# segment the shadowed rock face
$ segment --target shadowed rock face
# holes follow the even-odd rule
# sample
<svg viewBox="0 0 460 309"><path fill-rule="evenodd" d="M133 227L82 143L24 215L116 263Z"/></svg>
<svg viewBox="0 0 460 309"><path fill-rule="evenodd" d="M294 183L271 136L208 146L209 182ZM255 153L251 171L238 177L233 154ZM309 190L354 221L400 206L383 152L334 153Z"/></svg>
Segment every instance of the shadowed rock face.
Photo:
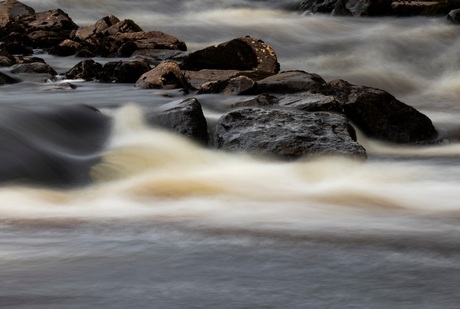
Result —
<svg viewBox="0 0 460 309"><path fill-rule="evenodd" d="M207 129L207 122L202 110L201 105L197 99L192 98L179 102L172 102L156 108L149 109L146 113L146 118L149 124L167 129L182 135L188 137L197 142L204 145L207 145L209 139Z"/></svg>
<svg viewBox="0 0 460 309"><path fill-rule="evenodd" d="M226 114L218 120L216 132L216 142L218 148L234 152L243 151L288 159L326 155L343 155L361 159L367 158L365 149L354 140L354 131L349 125L345 116L338 114L326 112L304 112L288 110L252 108L244 108Z"/></svg>
<svg viewBox="0 0 460 309"><path fill-rule="evenodd" d="M35 111L13 108L3 108L0 117L0 182L29 183L43 185L61 186L65 187L85 184L90 181L89 170L98 160L98 154L103 148L111 127L109 119L91 107L85 106L69 106L67 107L58 107Z"/></svg>
<svg viewBox="0 0 460 309"><path fill-rule="evenodd" d="M429 118L412 107L398 100L386 91L374 88L354 85L342 80L337 80L326 83L321 90L322 93L335 96L342 106L345 114L349 119L367 135L374 138L397 143L425 143L432 142L436 139L438 134Z"/></svg>

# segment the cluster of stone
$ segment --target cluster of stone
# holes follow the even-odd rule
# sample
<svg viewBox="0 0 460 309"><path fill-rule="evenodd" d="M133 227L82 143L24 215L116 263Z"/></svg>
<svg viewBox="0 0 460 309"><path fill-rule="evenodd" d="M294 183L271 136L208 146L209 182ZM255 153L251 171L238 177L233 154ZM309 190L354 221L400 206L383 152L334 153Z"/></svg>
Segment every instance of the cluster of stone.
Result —
<svg viewBox="0 0 460 309"><path fill-rule="evenodd" d="M342 80L326 82L320 75L303 71L293 71L281 72L275 51L269 44L252 37L241 37L193 52L187 52L186 44L174 36L157 31L143 31L133 20L120 20L114 16L103 17L93 25L79 27L60 9L37 13L31 8L15 0L0 2L0 32L2 38L0 65L12 67L12 73L28 73L47 74L52 77L59 74L68 79L79 79L104 82L129 83L140 89L181 89L189 96L182 101L146 110L146 119L150 123L182 134L204 145L235 152L249 152L278 158L291 159L329 155L345 156L362 160L367 158L366 150L357 142L355 127L369 137L389 142L417 144L434 142L438 135L431 121L428 117L382 90L363 86L354 85ZM201 94L218 94L237 98L231 106L224 106L224 115L215 123L210 123L204 115L199 100ZM41 59L33 56L33 52L38 47L53 55L87 57L67 72L58 73ZM90 58L95 56L132 57L128 60L110 61L103 65ZM0 80L5 84L20 81L2 73Z"/></svg>

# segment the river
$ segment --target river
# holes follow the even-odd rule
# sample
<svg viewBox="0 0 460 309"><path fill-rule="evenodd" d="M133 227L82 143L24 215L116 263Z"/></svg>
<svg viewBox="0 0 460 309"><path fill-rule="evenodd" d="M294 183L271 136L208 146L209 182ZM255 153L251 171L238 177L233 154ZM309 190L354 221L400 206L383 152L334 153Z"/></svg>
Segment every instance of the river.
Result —
<svg viewBox="0 0 460 309"><path fill-rule="evenodd" d="M183 39L191 51L246 35L256 36L274 47L283 70L299 69L318 74L327 80L343 79L353 83L384 89L429 116L445 141L435 146L396 146L359 136L359 141L368 150L369 160L363 163L342 159L322 158L308 161L278 162L242 154L236 155L203 148L176 136L145 125L139 107L166 103L185 98L179 91L140 90L128 85L72 81L80 86L71 92L55 90L56 82L43 83L40 76L21 76L25 82L0 87L0 108L4 110L19 108L32 111L44 107L90 104L113 118L113 127L101 161L91 168L92 184L80 188L64 189L19 185L0 186L0 307L23 308L395 308L458 308L460 303L460 145L460 30L442 18L346 18L303 14L290 10L294 1L220 1L198 0L172 2L163 0L39 1L24 1L38 11L60 7L79 25L89 24L108 14L132 19L145 30L160 30ZM43 58L61 74L82 60L74 57L60 58L44 54ZM214 107L228 98L212 95L197 96L209 118L219 117Z"/></svg>

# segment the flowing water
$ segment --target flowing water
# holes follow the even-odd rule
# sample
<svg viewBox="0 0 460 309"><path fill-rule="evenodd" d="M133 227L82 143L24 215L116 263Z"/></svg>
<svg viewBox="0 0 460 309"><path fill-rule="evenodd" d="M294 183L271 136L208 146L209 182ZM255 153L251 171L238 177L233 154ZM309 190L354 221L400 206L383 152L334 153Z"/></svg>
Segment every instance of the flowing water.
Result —
<svg viewBox="0 0 460 309"><path fill-rule="evenodd" d="M24 122L2 120L14 139L25 139L69 163L69 152L88 142L27 120L42 109L88 104L95 106L112 119L110 135L102 153L102 160L91 167L92 185L71 189L10 184L0 187L0 307L27 308L457 308L460 303L460 193L458 186L460 179L460 29L439 18L343 18L302 14L294 11L296 1L219 1L197 0L171 2L163 0L39 1L24 1L38 11L60 7L80 25L91 23L108 14L133 19L145 30L160 30L180 37L193 50L245 35L261 38L275 48L283 70L296 69L317 73L327 80L338 79L384 89L428 115L445 139L444 143L431 147L390 145L360 136L359 140L367 149L370 159L365 163L333 158L323 158L311 161L277 162L241 154L229 154L202 148L181 138L148 126L143 121L141 109L183 99L180 91L139 90L130 85L72 82L81 86L74 90L56 90L56 82L42 83L43 76L21 76L25 82L0 87L2 114L21 109ZM229 99L216 96L197 96L210 120L219 116L219 109L212 107ZM81 60L72 57L58 58L43 54L43 58L61 74ZM66 140L66 149L43 143L51 136L53 141ZM12 156L24 159L22 150Z"/></svg>

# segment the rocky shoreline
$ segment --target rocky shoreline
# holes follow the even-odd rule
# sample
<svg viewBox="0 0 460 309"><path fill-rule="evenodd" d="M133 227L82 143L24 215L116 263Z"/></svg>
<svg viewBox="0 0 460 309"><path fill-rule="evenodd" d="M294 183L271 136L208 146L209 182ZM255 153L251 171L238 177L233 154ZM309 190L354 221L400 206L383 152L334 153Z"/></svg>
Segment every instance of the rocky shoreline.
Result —
<svg viewBox="0 0 460 309"><path fill-rule="evenodd" d="M320 75L300 70L281 72L276 53L269 44L257 38L241 37L190 53L184 41L171 35L158 31L145 31L132 20L121 20L114 16L106 16L92 24L80 27L74 23L68 14L59 9L40 12L16 0L0 1L0 34L3 38L0 47L0 67L11 67L11 73L33 73L46 74L51 79L74 79L112 83L130 83L140 89L182 89L187 98L180 102L175 102L145 111L147 123L177 132L210 147L236 152L249 152L284 159L292 159L325 155L339 155L363 160L367 158L366 150L358 143L354 127L369 137L393 143L412 144L428 144L437 142L438 134L429 118L410 106L400 101L388 92L374 88L351 84L343 80L325 81ZM205 118L199 100L200 95L210 93L241 98L230 106L222 107L226 111L214 126ZM58 72L37 55L37 51L59 56L75 56L83 59L67 72ZM2 73L0 77L1 84L22 82L18 78ZM121 59L101 64L91 59L97 57L115 57ZM77 87L70 82L60 86L70 90Z"/></svg>

